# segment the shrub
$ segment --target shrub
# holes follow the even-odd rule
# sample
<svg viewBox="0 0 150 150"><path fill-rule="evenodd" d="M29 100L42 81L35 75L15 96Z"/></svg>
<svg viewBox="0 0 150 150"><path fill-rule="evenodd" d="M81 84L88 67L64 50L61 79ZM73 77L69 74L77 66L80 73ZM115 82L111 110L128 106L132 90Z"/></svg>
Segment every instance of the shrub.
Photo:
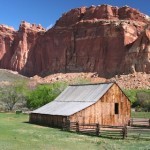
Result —
<svg viewBox="0 0 150 150"><path fill-rule="evenodd" d="M52 101L66 88L68 84L83 84L91 82L86 79L82 78L75 78L75 79L69 82L57 82L49 84L38 85L35 89L29 92L27 98L26 96L27 102L27 107L33 109L38 108Z"/></svg>
<svg viewBox="0 0 150 150"><path fill-rule="evenodd" d="M56 82L51 84L47 85L49 84L39 85L37 86L36 89L28 93L27 100L27 104L28 108L30 108L34 109L44 105L48 103L49 102L53 101L66 87L67 85L67 83L63 82Z"/></svg>
<svg viewBox="0 0 150 150"><path fill-rule="evenodd" d="M150 90L124 90L125 94L128 96L131 101L132 105L132 107L134 107L137 109L135 110L142 111L150 111Z"/></svg>
<svg viewBox="0 0 150 150"><path fill-rule="evenodd" d="M124 90L125 93L130 100L133 106L134 106L134 104L137 100L136 96L137 90L131 89L133 90Z"/></svg>
<svg viewBox="0 0 150 150"><path fill-rule="evenodd" d="M141 107L141 109L142 107L144 111L150 111L150 92L142 91L141 92L137 92L136 97L137 95L137 105Z"/></svg>

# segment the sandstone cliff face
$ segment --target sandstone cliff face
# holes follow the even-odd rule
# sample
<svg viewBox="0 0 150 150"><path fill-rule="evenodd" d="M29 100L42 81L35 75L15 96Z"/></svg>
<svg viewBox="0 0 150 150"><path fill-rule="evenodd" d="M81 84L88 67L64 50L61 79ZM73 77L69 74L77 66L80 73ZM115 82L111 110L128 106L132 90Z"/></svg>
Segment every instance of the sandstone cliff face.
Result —
<svg viewBox="0 0 150 150"><path fill-rule="evenodd" d="M16 31L11 27L9 27L5 25L1 25L0 28L0 51L1 49L0 58L0 67L3 68L14 70L20 72L23 68L27 61L28 55L28 53L32 48L35 44L37 38L46 31L39 25L31 24L23 21L20 26L18 31Z"/></svg>
<svg viewBox="0 0 150 150"><path fill-rule="evenodd" d="M5 25L0 25L0 67L3 68L9 69L10 67L10 63L9 61L12 57L13 53L12 46L14 39L16 35L16 31L11 27L9 27Z"/></svg>
<svg viewBox="0 0 150 150"><path fill-rule="evenodd" d="M1 52L0 56L1 60L0 64L2 68L7 68L18 71L23 74L28 76L32 76L36 74L41 74L61 72L97 72L101 76L109 77L118 74L126 73L134 71L144 71L149 73L150 69L149 54L147 49L148 45L149 29L143 32L148 21L145 16L145 15L134 9L127 6L120 8L107 5L103 5L99 6L92 6L88 8L85 7L74 9L65 14L58 20L53 28L47 31L46 31L40 26L33 25L23 22L18 31L10 30L5 32L0 30L0 39L5 34L10 38L6 40L2 39L0 47ZM140 50L133 53L134 47L140 47ZM140 39L142 40L145 46L142 50L141 45ZM5 53L7 57L3 57ZM140 38L144 36L146 38Z"/></svg>
<svg viewBox="0 0 150 150"><path fill-rule="evenodd" d="M132 47L131 47L126 55L125 59L126 65L126 71L128 68L128 72L133 72L131 73L138 72L143 72L150 73L150 27L148 26L141 34L138 38L133 44Z"/></svg>
<svg viewBox="0 0 150 150"><path fill-rule="evenodd" d="M10 67L12 70L16 70L20 72L23 68L27 62L28 56L29 51L33 48L36 42L36 39L44 33L46 31L39 25L31 24L26 22L22 22L19 28L19 31L17 32L17 36L15 37L13 49L14 51L14 53L11 59L10 66Z"/></svg>

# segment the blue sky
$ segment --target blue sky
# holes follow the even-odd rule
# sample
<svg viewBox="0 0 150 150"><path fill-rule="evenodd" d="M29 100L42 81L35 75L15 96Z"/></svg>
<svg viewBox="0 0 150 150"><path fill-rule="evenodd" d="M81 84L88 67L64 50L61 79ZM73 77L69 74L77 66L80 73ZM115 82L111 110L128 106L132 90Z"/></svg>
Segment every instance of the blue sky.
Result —
<svg viewBox="0 0 150 150"><path fill-rule="evenodd" d="M79 7L84 6L98 5L105 4L109 4L115 6L122 6L127 5L137 9L146 14L150 16L150 0L0 0L0 12L1 10L0 19L0 24L5 24L11 26L12 26L16 29L18 29L19 25L22 20L24 20L31 23L41 24L42 26L46 28L49 26L53 25L59 18L63 13L69 11L70 9Z"/></svg>

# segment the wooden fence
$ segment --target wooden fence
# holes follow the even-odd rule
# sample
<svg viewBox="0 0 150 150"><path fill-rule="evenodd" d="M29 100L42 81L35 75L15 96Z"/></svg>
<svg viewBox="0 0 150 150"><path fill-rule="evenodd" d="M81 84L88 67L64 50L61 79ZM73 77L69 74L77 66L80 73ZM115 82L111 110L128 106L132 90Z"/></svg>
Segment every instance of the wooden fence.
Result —
<svg viewBox="0 0 150 150"><path fill-rule="evenodd" d="M150 119L142 118L131 118L129 122L129 126L141 126L150 127Z"/></svg>
<svg viewBox="0 0 150 150"><path fill-rule="evenodd" d="M111 137L109 136L122 137L124 139L126 136L127 138L127 127L125 126L104 126L103 124L103 126L97 123L98 124L80 124L77 122L72 122L66 121L68 122L63 123L62 130L71 131L72 131L88 134L99 136L103 136L106 137L104 136Z"/></svg>
<svg viewBox="0 0 150 150"><path fill-rule="evenodd" d="M116 137L114 138L118 137L118 138L122 137L123 139L127 137L127 126L101 126L100 131L100 135L104 137Z"/></svg>
<svg viewBox="0 0 150 150"><path fill-rule="evenodd" d="M150 128L149 124L146 124L142 119L142 125L147 125L145 126L117 126L101 125L97 123L98 124L80 124L77 122L72 122L66 121L68 122L63 123L62 129L68 131L74 131L80 133L95 135L97 136L108 137L122 138L124 139L132 135L137 136L142 135L142 137L150 137ZM136 123L139 123L135 118L132 123L134 123L131 125L139 125Z"/></svg>
<svg viewBox="0 0 150 150"><path fill-rule="evenodd" d="M128 127L127 130L127 136L130 137L143 138L150 138L150 128L148 127L139 127L135 126L137 127L134 126L132 127Z"/></svg>

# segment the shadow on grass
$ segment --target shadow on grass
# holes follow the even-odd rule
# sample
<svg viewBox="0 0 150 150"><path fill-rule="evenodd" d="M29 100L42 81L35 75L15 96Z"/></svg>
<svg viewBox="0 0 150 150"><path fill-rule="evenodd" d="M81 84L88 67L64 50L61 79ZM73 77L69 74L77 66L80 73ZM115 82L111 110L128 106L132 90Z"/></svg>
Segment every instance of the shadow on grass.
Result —
<svg viewBox="0 0 150 150"><path fill-rule="evenodd" d="M28 121L24 121L26 122L21 122L24 123L32 124Z"/></svg>
<svg viewBox="0 0 150 150"><path fill-rule="evenodd" d="M122 140L124 139L120 136L112 137L114 136L105 136L101 135L97 136L97 135L93 133L94 134L90 133L84 133L80 132L70 131L61 130L62 132L66 132L73 133L79 135L84 135L92 137L98 137L106 139L109 139L118 140L118 139Z"/></svg>
<svg viewBox="0 0 150 150"><path fill-rule="evenodd" d="M24 123L34 125L40 126L43 127L47 127L57 129L62 130L61 127L53 126L48 125L39 123L34 123L27 121L23 121L25 122L21 122Z"/></svg>
<svg viewBox="0 0 150 150"><path fill-rule="evenodd" d="M147 136L136 134L132 135L128 135L127 139L130 140L137 140L150 141L150 135L148 136Z"/></svg>
<svg viewBox="0 0 150 150"><path fill-rule="evenodd" d="M150 126L148 125L132 125L132 127L137 127L142 128L146 128L150 129Z"/></svg>

